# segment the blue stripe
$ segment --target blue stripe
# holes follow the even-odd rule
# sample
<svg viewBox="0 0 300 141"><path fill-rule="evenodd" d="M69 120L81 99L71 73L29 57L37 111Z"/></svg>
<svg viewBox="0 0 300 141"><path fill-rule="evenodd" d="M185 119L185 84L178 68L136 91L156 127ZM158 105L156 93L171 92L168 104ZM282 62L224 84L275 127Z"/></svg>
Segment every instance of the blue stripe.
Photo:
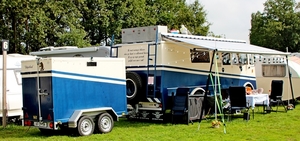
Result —
<svg viewBox="0 0 300 141"><path fill-rule="evenodd" d="M155 67L161 67L168 68L179 69L188 71L192 71L205 73L209 73L209 71L203 70L194 69L179 67L172 66L162 65L158 65ZM232 74L228 73L218 72L220 76L221 75L230 76L243 77L254 78L254 79L257 77L253 76L242 75L236 74ZM147 68L147 66L126 66L126 68ZM213 70L212 73L215 73Z"/></svg>
<svg viewBox="0 0 300 141"><path fill-rule="evenodd" d="M125 79L112 78L99 76L88 75L84 74L72 73L68 72L64 72L60 71L52 70L52 73L62 74L66 75L79 76L83 77L92 78L102 79L111 80L123 82L127 82L126 81Z"/></svg>

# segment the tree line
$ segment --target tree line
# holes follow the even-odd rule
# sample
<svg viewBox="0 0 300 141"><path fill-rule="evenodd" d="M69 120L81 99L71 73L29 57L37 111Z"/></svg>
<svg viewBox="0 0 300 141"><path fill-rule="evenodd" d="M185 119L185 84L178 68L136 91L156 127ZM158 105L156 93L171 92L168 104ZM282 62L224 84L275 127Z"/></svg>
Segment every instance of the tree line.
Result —
<svg viewBox="0 0 300 141"><path fill-rule="evenodd" d="M299 52L300 50L300 5L293 0L267 0L264 4L264 10L261 12L252 13L251 18L250 41L251 45L252 44L266 47L282 51L286 51L287 47L289 52Z"/></svg>
<svg viewBox="0 0 300 141"><path fill-rule="evenodd" d="M185 0L29 0L25 1L17 0L2 0L0 3L0 39L9 39L9 53L18 53L27 54L32 51L36 51L43 47L50 46L73 46L84 47L94 45L100 45L101 42L107 43L109 38L114 35L116 43L120 42L120 37L121 29L134 27L156 25L167 25L170 29L175 28L179 29L180 25L184 25L195 35L212 36L219 37L208 30L211 24L207 21L206 12L198 0L188 5ZM300 52L300 5L293 0L267 0L264 4L264 10L261 12L252 13L251 18L251 27L249 36L251 44L257 45L282 51L286 51L287 46L290 52Z"/></svg>
<svg viewBox="0 0 300 141"><path fill-rule="evenodd" d="M110 37L114 36L117 42L120 41L120 37L121 29L134 27L156 25L165 25L171 28L175 28L179 29L180 25L184 25L189 29L192 34L207 36L210 24L206 18L206 13L203 6L197 0L193 3L187 4L185 0L28 0L24 1L16 0L2 0L0 3L0 39L9 39L9 53L18 53L27 54L32 51L36 51L43 47L50 46L73 46L84 47L94 45L98 45L102 42L107 42Z"/></svg>

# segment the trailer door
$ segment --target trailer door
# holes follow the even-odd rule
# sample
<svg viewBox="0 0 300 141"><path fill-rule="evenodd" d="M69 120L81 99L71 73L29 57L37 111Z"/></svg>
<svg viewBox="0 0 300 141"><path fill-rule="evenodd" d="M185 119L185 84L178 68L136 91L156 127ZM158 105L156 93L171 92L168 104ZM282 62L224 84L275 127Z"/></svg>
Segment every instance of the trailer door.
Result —
<svg viewBox="0 0 300 141"><path fill-rule="evenodd" d="M22 77L23 85L22 87L23 91L23 103L24 121L24 125L27 126L35 126L41 128L49 128L53 129L53 126L50 126L49 122L53 122L54 118L53 117L53 110L52 89L52 79L51 72L47 71L43 71L43 69L40 69L40 71L30 72L26 72L22 73Z"/></svg>
<svg viewBox="0 0 300 141"><path fill-rule="evenodd" d="M40 121L47 122L52 122L53 120L53 107L52 90L51 88L52 84L52 77L48 76L49 77L40 77L39 80L40 87L38 95L39 101L40 102L39 113L40 113L39 116Z"/></svg>

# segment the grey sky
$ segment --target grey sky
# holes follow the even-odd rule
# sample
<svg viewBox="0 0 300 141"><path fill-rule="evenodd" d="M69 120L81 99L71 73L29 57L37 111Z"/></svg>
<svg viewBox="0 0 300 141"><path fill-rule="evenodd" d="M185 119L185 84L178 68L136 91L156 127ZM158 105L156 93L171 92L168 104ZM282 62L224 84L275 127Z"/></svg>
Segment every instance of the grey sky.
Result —
<svg viewBox="0 0 300 141"><path fill-rule="evenodd" d="M222 35L226 37L228 39L235 39L248 41L246 42L249 43L249 31L251 27L251 14L260 11L262 12L264 8L263 3L267 0L199 0L199 2L203 5L205 10L207 14L207 21L213 24L210 27L210 31L217 35ZM194 1L195 0L186 0L190 3Z"/></svg>
<svg viewBox="0 0 300 141"><path fill-rule="evenodd" d="M263 3L267 0L199 0L199 2L203 5L205 10L207 14L207 20L212 24L210 27L210 31L217 35L224 35L228 39L236 39L248 41L246 42L249 43L249 31L251 27L251 14L256 12L259 11L263 11L264 8ZM186 0L190 3L195 0Z"/></svg>

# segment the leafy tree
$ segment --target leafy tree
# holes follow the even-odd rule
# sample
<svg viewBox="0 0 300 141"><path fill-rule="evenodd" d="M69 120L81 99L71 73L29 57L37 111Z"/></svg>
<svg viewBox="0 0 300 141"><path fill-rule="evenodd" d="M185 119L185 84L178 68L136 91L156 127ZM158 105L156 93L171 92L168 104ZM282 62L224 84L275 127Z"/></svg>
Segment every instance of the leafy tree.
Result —
<svg viewBox="0 0 300 141"><path fill-rule="evenodd" d="M127 9L127 0L91 0L89 1L85 1L85 2L78 5L80 12L81 10L82 18L81 25L82 25L87 33L86 39L90 39L92 45L96 45L101 43L102 42L107 42L108 38L109 38L113 35L117 36L120 35L120 32L124 23L124 17L126 13L129 9Z"/></svg>
<svg viewBox="0 0 300 141"><path fill-rule="evenodd" d="M205 11L203 6L196 0L195 2L187 6L186 4L184 7L180 8L180 12L178 14L178 21L182 21L178 24L182 24L184 25L189 29L192 34L196 35L200 35L204 36L208 35L209 27L212 24L207 21L206 16L207 15Z"/></svg>
<svg viewBox="0 0 300 141"><path fill-rule="evenodd" d="M205 13L204 8L200 3L200 2L196 0L193 4L188 5L185 0L146 0L146 5L148 5L148 7L147 12L149 10L151 17L155 19L151 21L156 21L154 25L165 25L169 27L171 29L176 28L174 29L178 29L182 26L180 25L185 25L191 32L193 34L206 36L208 33L209 28L210 24L207 20L206 17L206 11Z"/></svg>
<svg viewBox="0 0 300 141"><path fill-rule="evenodd" d="M82 2L79 0L66 0L62 1L50 0L36 0L26 1L12 0L8 1L4 0L0 2L0 12L1 16L0 23L1 23L0 28L2 32L0 36L5 39L9 39L10 43L10 48L9 52L28 53L37 50L41 47L49 46L58 45L63 42L65 43L69 43L69 45L78 45L80 46L84 44L75 44L77 43L84 42L83 39L85 33L83 29L78 35L74 36L77 42L72 42L62 41L63 39L68 40L70 39L66 38L61 38L58 44L57 40L61 37L66 37L62 34L70 34L70 31L74 31L79 30L84 28L80 24L81 15L75 5L76 1L78 3ZM72 32L72 34L77 34L77 32Z"/></svg>
<svg viewBox="0 0 300 141"><path fill-rule="evenodd" d="M186 10L188 6L186 5L185 0L146 0L146 2L148 14L149 17L154 24L155 25L164 25L169 27L169 29L179 29L181 24L180 18L182 10L180 9L186 8Z"/></svg>
<svg viewBox="0 0 300 141"><path fill-rule="evenodd" d="M58 36L58 39L56 43L57 45L62 46L74 45L79 47L83 47L90 46L89 40L86 40L82 39L86 36L86 32L82 29L79 29L72 26L71 26L69 31L65 33L58 33L57 38Z"/></svg>
<svg viewBox="0 0 300 141"><path fill-rule="evenodd" d="M122 26L122 28L123 28L142 27L143 26L155 25L157 20L152 14L153 9L155 9L152 6L148 5L146 5L146 0L128 0L128 2L126 6L126 10L127 10L123 18L124 22Z"/></svg>
<svg viewBox="0 0 300 141"><path fill-rule="evenodd" d="M220 38L226 38L225 34L219 35L217 35L212 32L208 32L207 36L209 37Z"/></svg>
<svg viewBox="0 0 300 141"><path fill-rule="evenodd" d="M286 51L287 46L291 52L296 52L300 50L299 38L300 34L299 32L300 26L300 14L296 11L297 5L294 0L267 0L264 4L265 7L263 12L258 12L252 14L250 34L250 43L256 45L262 46L283 51Z"/></svg>
<svg viewBox="0 0 300 141"><path fill-rule="evenodd" d="M108 26L105 30L104 35L104 41L107 41L107 38L109 38L113 36L119 37L121 36L119 36L121 32L122 26L125 22L123 18L126 14L128 12L127 5L128 1L126 0L106 0L106 2L108 5L108 10L106 10L110 13L109 20L110 21Z"/></svg>
<svg viewBox="0 0 300 141"><path fill-rule="evenodd" d="M9 41L9 52L16 52L20 51L21 46L20 41L21 31L23 30L22 23L24 21L23 17L24 13L27 13L26 9L23 10L23 7L26 7L27 2L19 3L19 1L15 0L8 1L4 0L0 3L0 28L1 32L0 37L4 39L8 39Z"/></svg>
<svg viewBox="0 0 300 141"><path fill-rule="evenodd" d="M47 0L44 4L41 4L43 9L46 9L41 13L43 13L47 16L44 21L47 21L45 29L46 33L46 44L55 46L66 45L72 45L81 47L84 45L89 45L84 41L83 41L86 34L80 22L82 16L75 3L81 3L81 1L66 0L62 1L51 0Z"/></svg>
<svg viewBox="0 0 300 141"><path fill-rule="evenodd" d="M33 2L27 3L26 7L28 12L24 15L25 19L24 23L25 27L24 26L22 41L25 43L23 53L29 53L30 51L34 51L40 49L38 48L48 46L45 39L46 39L47 34L46 29L50 27L48 26L49 22L51 22L44 11L43 6L41 6L45 3L41 1L37 1Z"/></svg>
<svg viewBox="0 0 300 141"><path fill-rule="evenodd" d="M105 30L109 25L109 16L111 15L111 11L109 11L107 7L108 7L105 1L106 0L90 0L80 4L76 6L78 7L82 15L82 19L81 24L84 28L84 29L87 33L85 39L90 39L92 45L95 45L101 43L101 40L104 39L105 35L104 36Z"/></svg>

